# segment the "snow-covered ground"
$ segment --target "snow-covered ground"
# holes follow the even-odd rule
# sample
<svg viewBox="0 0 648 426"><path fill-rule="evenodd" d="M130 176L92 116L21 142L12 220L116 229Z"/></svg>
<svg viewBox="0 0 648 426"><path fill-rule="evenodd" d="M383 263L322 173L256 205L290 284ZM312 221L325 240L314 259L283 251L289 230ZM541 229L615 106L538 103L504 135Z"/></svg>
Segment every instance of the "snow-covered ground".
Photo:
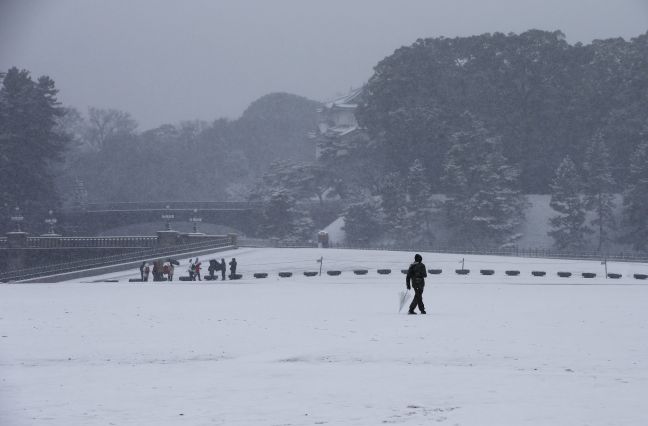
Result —
<svg viewBox="0 0 648 426"><path fill-rule="evenodd" d="M0 285L0 426L52 425L376 425L380 424L515 425L648 425L648 282L632 278L634 272L648 273L648 265L611 263L608 271L624 274L620 280L602 279L603 265L597 262L423 254L427 268L443 268L443 274L428 277L424 297L429 315L410 316L397 312L398 291L405 287L401 270L409 265L414 253L315 249L243 249L214 254L215 259L237 257L243 280L220 282L127 283L138 271L84 279L82 283ZM343 270L340 276L303 277L301 270L318 270L321 255L324 270ZM558 278L556 271L599 273L598 278ZM470 276L454 275L463 257ZM495 269L494 276L478 276L478 269ZM351 269L369 268L367 276L353 275ZM377 275L376 268L393 268L392 275ZM547 277L531 277L531 270L546 270ZM267 279L252 279L253 272L269 272ZM520 277L505 276L507 269L520 269ZM278 278L279 271L296 272L292 278ZM118 283L99 282L118 278Z"/></svg>

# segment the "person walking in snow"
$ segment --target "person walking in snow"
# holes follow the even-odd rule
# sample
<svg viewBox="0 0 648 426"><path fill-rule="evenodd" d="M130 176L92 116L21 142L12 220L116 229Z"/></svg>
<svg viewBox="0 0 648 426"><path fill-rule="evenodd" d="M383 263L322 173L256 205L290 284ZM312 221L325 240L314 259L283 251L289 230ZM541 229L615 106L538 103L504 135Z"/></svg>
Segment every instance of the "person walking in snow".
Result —
<svg viewBox="0 0 648 426"><path fill-rule="evenodd" d="M144 270L146 266L146 263L147 262L143 261L139 268L141 276L141 281L144 281Z"/></svg>
<svg viewBox="0 0 648 426"><path fill-rule="evenodd" d="M226 278L226 263L224 258L221 258L220 267L222 278L223 282Z"/></svg>
<svg viewBox="0 0 648 426"><path fill-rule="evenodd" d="M408 314L417 314L414 310L417 306L421 314L426 314L425 308L422 297L425 283L425 277L427 277L427 272L426 267L422 262L422 257L420 254L416 254L414 258L415 261L409 267L406 277L406 286L409 291L413 286L415 293L415 295L409 307Z"/></svg>

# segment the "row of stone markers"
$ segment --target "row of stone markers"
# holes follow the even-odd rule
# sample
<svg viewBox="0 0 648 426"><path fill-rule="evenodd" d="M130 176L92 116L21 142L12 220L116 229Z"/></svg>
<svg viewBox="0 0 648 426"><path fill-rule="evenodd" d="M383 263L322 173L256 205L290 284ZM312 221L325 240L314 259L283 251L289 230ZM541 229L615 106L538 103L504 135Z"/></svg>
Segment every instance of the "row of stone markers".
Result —
<svg viewBox="0 0 648 426"><path fill-rule="evenodd" d="M495 271L490 269L479 269L479 275L491 276L495 274ZM295 273L288 271L277 272L278 277L285 278L292 277ZM633 273L632 278L639 280L644 280L648 279L648 274ZM596 278L598 274L589 272L583 272L578 274L583 278ZM453 272L458 275L469 275L472 270L466 269L457 269ZM547 276L546 271L531 271L532 277L543 277ZM327 270L325 273L330 276L340 276L343 271L339 270ZM520 270L505 270L506 276L520 276ZM252 274L254 278L261 279L266 278L271 274L262 272ZM571 272L565 272L561 271L556 273L558 277L567 278L574 276ZM304 271L303 275L307 277L312 277L322 275L316 271ZM428 269L429 275L439 275L443 274L443 269ZM367 275L370 270L364 269L351 270L356 275ZM376 272L381 275L386 275L391 274L392 269L377 269ZM614 273L608 273L607 277L611 279L618 279L622 278L622 274ZM239 280L243 278L243 274L237 274L233 275L228 275L229 280ZM180 276L178 281L191 281L188 276ZM218 280L208 276L203 277L205 281ZM142 282L142 280L133 278L128 282ZM119 282L116 280L106 280L102 282ZM408 270L402 269L401 273L406 274ZM192 281L197 283L198 281Z"/></svg>
<svg viewBox="0 0 648 426"><path fill-rule="evenodd" d="M489 269L480 269L478 274L487 276L494 275L496 271ZM471 269L456 269L454 272L459 275L470 275ZM292 277L295 273L286 271L276 273L278 276L284 278ZM269 273L261 272L257 273L253 273L254 278L260 279L269 277ZM369 270L365 269L356 269L351 271L356 275L364 275L368 274ZM339 270L327 270L326 274L330 276L337 276L341 275L343 271ZM579 275L584 278L593 278L597 277L597 273L583 272ZM520 276L520 270L506 270L505 273L508 276ZM535 277L543 277L547 275L546 271L532 271L531 275ZM316 271L304 271L303 275L307 277L313 277L321 274ZM442 275L443 269L429 269L428 272L431 275ZM562 272L557 272L557 276L564 278L572 277L574 275L570 272ZM381 275L386 275L391 274L392 269L377 269L377 273ZM648 275L636 273L632 275L636 279L643 280L648 279ZM607 277L613 279L619 279L623 275L616 273L608 273ZM242 274L236 274L236 278L229 278L237 280L242 278ZM189 277L180 277L180 281L189 281ZM400 271L404 274L408 273L405 268ZM205 279L209 280L210 276L206 276Z"/></svg>
<svg viewBox="0 0 648 426"><path fill-rule="evenodd" d="M496 271L489 269L479 269L480 275L494 275ZM595 278L598 274L589 272L583 272L579 275L584 278ZM455 273L459 275L470 275L470 269L456 269ZM505 273L508 276L520 276L520 270L506 270ZM342 271L338 270L327 270L326 275L335 276L341 275ZM545 271L532 271L531 275L535 277L542 277L547 275ZM429 269L428 273L432 275L439 275L443 273L443 269ZM369 271L366 269L353 270L354 275L366 275ZM636 279L643 280L648 279L648 275L636 273L632 275ZM556 276L567 278L573 275L571 272L565 272L559 271ZM606 277L613 279L619 279L623 275L616 273L608 273ZM386 275L392 273L391 269L378 269L377 274ZM267 278L269 273L253 273L254 278ZM291 272L279 272L277 276L284 277L290 277L294 274ZM306 276L316 276L319 272L311 272L307 271L302 273ZM401 272L407 275L407 270L402 268Z"/></svg>

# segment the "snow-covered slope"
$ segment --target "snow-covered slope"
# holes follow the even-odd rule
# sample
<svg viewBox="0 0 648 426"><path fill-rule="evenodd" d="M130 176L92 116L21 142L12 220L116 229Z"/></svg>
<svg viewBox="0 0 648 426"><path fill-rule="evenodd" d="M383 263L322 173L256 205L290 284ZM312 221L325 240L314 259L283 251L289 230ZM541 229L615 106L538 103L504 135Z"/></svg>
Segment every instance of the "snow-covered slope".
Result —
<svg viewBox="0 0 648 426"><path fill-rule="evenodd" d="M90 281L118 279L118 283L7 284L0 287L0 425L316 425L438 424L458 425L648 425L644 401L648 386L648 310L648 282L634 279L631 274L648 271L645 264L609 264L609 270L625 275L617 280L556 277L558 270L602 272L603 265L593 262L422 254L428 268L442 268L443 274L429 277L424 296L429 314L412 316L397 313L397 294L405 285L400 270L408 265L414 253L313 249L241 249L213 256L238 259L242 280L221 282L128 283L139 271L96 277ZM303 277L278 278L278 271L318 270L320 256L324 259L323 270L343 270L340 276ZM472 273L466 277L453 274L462 257ZM475 275L480 268L495 269L494 276ZM530 270L547 270L547 277L531 277ZM392 275L377 275L376 268L393 268ZM269 272L267 279L252 279L252 272ZM506 269L520 269L520 277L505 276ZM356 276L351 270L369 268L368 275Z"/></svg>

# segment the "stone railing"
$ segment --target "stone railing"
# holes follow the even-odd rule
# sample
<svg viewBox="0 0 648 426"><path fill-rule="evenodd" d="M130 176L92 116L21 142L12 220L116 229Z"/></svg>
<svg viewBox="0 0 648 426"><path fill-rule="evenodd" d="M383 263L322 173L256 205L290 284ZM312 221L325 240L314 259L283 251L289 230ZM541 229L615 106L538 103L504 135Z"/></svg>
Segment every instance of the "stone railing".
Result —
<svg viewBox="0 0 648 426"><path fill-rule="evenodd" d="M158 243L158 237L152 236L126 236L104 237L69 237L43 236L41 237L28 237L26 243L26 248L118 248L122 247L127 248L143 248L156 247Z"/></svg>
<svg viewBox="0 0 648 426"><path fill-rule="evenodd" d="M247 202L214 202L216 201L180 202L123 202L101 203L90 203L85 206L85 210L90 211L127 211L150 210L154 210L165 211L168 205L170 211L177 210L238 210L255 209L263 206L263 203Z"/></svg>

